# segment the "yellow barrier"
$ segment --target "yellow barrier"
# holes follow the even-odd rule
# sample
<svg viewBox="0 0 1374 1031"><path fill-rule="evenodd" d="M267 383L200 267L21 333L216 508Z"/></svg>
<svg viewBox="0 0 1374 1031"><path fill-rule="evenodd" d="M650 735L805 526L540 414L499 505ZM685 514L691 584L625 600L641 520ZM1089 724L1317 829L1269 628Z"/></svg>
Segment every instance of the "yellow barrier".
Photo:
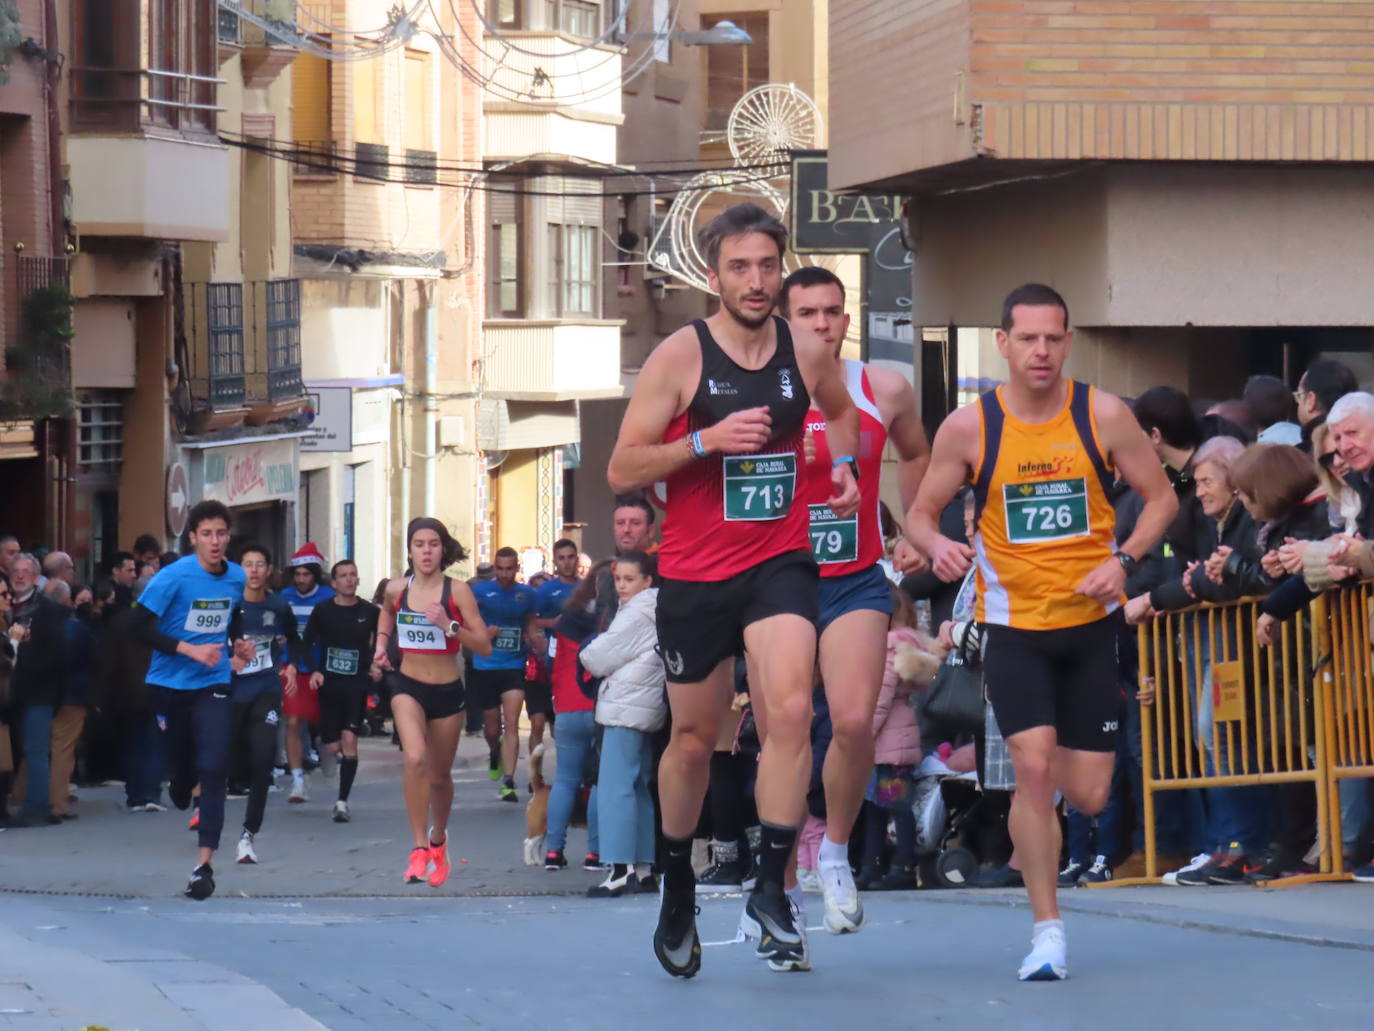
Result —
<svg viewBox="0 0 1374 1031"><path fill-rule="evenodd" d="M1330 635L1326 598L1318 598L1311 609L1278 626L1275 643L1261 648L1255 633L1260 601L1252 599L1164 614L1138 629L1141 687L1154 687L1154 701L1141 704L1141 725L1147 877L1112 883L1153 883L1159 879L1155 818L1156 792L1194 788L1311 783L1315 793L1321 874L1300 878L1307 881L1339 877L1339 836L1333 838L1330 802L1334 781L1327 757L1334 728L1328 714ZM1362 656L1366 702L1370 685L1368 625L1365 619L1363 646L1349 645L1346 651ZM1351 752L1369 762L1369 705L1361 708L1364 752Z"/></svg>
<svg viewBox="0 0 1374 1031"><path fill-rule="evenodd" d="M1330 643L1332 662L1326 678L1330 700L1325 730L1325 752L1329 760L1326 766L1328 787L1327 798L1336 875L1344 872L1339 784L1342 779L1374 776L1374 670L1371 665L1371 619L1374 615L1374 590L1368 582L1326 594L1330 618Z"/></svg>

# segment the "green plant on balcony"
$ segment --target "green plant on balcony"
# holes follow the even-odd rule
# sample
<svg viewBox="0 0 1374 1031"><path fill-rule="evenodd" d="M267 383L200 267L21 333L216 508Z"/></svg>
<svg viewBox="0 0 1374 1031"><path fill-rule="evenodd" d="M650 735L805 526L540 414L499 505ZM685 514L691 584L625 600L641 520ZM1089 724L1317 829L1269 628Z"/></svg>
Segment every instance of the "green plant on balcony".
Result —
<svg viewBox="0 0 1374 1031"><path fill-rule="evenodd" d="M17 0L0 0L0 86L9 81L8 68L18 48L25 37L18 8Z"/></svg>
<svg viewBox="0 0 1374 1031"><path fill-rule="evenodd" d="M65 285L52 285L35 290L26 296L23 302L17 343L5 349L6 378L0 385L0 423L29 419L70 417L75 407L70 374L70 345L73 338L72 317L75 299Z"/></svg>

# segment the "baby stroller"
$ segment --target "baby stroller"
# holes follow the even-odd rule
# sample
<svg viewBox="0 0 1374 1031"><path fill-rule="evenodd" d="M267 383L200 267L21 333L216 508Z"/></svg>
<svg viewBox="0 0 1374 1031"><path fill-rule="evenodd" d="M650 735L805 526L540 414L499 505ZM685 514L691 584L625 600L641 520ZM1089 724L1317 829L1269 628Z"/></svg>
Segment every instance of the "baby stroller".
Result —
<svg viewBox="0 0 1374 1031"><path fill-rule="evenodd" d="M976 772L954 773L935 755L924 758L917 770L912 806L916 824L916 849L919 883L924 888L964 888L980 868L976 837L972 832L973 817L983 797Z"/></svg>

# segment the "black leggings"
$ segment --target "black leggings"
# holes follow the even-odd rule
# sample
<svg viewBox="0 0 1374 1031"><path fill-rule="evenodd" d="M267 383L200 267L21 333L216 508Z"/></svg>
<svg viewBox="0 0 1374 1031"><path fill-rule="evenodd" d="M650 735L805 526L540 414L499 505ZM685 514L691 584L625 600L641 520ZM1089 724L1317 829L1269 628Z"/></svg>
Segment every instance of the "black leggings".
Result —
<svg viewBox="0 0 1374 1031"><path fill-rule="evenodd" d="M258 834L262 824L274 763L282 698L279 691L266 691L248 702L234 704L234 722L233 747L243 760L235 766L246 771L249 791L243 827L253 834Z"/></svg>
<svg viewBox="0 0 1374 1031"><path fill-rule="evenodd" d="M200 786L200 821L197 829L199 847L218 850L224 817L227 757L231 726L230 687L226 685L186 690L149 685L154 707L160 717L173 799L189 799L196 784Z"/></svg>

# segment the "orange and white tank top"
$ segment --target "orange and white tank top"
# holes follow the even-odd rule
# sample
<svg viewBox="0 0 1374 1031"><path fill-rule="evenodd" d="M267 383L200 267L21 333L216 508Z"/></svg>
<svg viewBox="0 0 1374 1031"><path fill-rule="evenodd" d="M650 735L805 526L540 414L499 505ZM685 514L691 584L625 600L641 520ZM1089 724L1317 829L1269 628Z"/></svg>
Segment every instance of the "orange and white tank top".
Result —
<svg viewBox="0 0 1374 1031"><path fill-rule="evenodd" d="M1045 423L1029 424L1016 419L1002 403L1000 388L979 397L983 450L974 476L977 603L975 617L978 622L1036 631L1073 627L1100 620L1120 606L1118 602L1108 606L1074 592L1081 581L1115 552L1115 513L1109 497L1115 478L1104 458L1092 412L1092 386L1069 380L1068 400L1059 414Z"/></svg>

